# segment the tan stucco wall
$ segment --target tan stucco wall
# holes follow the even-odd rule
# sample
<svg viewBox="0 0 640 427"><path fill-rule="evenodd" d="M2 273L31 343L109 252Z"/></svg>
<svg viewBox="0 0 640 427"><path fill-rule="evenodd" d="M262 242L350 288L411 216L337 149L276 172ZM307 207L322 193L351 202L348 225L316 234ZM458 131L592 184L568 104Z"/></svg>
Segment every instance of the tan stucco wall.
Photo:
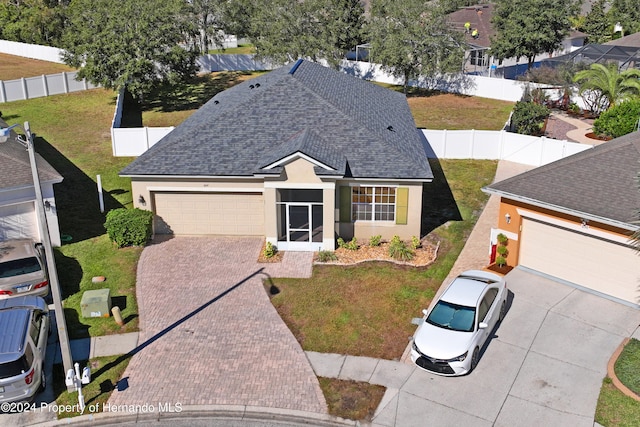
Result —
<svg viewBox="0 0 640 427"><path fill-rule="evenodd" d="M422 206L422 193L423 183L392 182L371 182L359 181L355 182L345 181L339 181L336 186L355 184L365 186L392 186L409 188L407 225L398 225L393 222L356 221L355 223L340 223L338 211L336 214L336 228L340 237L342 237L346 240L355 237L364 241L368 240L372 236L381 235L384 240L388 240L397 235L404 240L408 240L415 236L420 237ZM335 202L339 209L339 194L337 191Z"/></svg>
<svg viewBox="0 0 640 427"><path fill-rule="evenodd" d="M501 198L500 209L498 219L498 228L502 230L514 233L521 236L522 224L523 219L517 209L524 210L552 218L562 220L572 224L581 225L581 218L574 216L516 201L508 199ZM590 221L588 226L592 230L597 230L621 237L629 237L629 233L606 224ZM518 265L519 261L519 248L520 236L517 242L509 240L508 245L509 252L507 258L507 265ZM511 218L510 223L506 222L506 214L509 214Z"/></svg>

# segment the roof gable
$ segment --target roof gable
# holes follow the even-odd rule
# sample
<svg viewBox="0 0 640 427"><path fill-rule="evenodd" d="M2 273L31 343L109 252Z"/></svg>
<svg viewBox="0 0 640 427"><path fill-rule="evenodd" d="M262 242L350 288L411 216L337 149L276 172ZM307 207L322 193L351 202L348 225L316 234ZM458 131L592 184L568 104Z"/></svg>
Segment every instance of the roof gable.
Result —
<svg viewBox="0 0 640 427"><path fill-rule="evenodd" d="M353 176L365 178L387 178L429 180L432 175L421 140L404 95L307 61L300 61L293 67L287 66L238 85L218 94L154 146L122 171L124 175L242 176L264 173L261 168L298 150L324 164L344 173L348 162Z"/></svg>
<svg viewBox="0 0 640 427"><path fill-rule="evenodd" d="M28 187L33 186L33 179L28 152L22 144L16 140L17 136L12 130L11 137L5 142L0 144L0 190L5 189ZM38 169L40 180L43 182L61 182L63 178L55 169L38 154L36 152L36 162ZM0 127L7 127L6 123L0 119Z"/></svg>
<svg viewBox="0 0 640 427"><path fill-rule="evenodd" d="M582 214L586 217L598 218L635 228L631 223L637 220L640 207L640 190L638 184L638 175L640 171L640 132L634 132L590 149L529 171L486 187L489 192L500 194L504 197L544 204L548 208L574 211L577 215Z"/></svg>

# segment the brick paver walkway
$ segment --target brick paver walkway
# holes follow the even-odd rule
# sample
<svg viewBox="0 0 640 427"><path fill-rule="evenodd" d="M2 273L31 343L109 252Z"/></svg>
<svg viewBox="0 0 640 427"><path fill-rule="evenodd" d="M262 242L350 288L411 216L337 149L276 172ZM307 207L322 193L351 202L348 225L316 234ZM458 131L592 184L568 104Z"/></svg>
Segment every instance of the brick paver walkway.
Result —
<svg viewBox="0 0 640 427"><path fill-rule="evenodd" d="M137 290L140 318L140 335L139 346L124 375L128 380L128 388L123 391L114 391L109 402L114 405L137 404L180 403L184 405L253 405L325 413L326 404L315 375L303 351L270 302L261 281L269 276L309 277L311 273L311 254L286 254L282 264L260 264L256 262L263 240L258 238L228 238L178 237L149 246L143 251L138 267Z"/></svg>

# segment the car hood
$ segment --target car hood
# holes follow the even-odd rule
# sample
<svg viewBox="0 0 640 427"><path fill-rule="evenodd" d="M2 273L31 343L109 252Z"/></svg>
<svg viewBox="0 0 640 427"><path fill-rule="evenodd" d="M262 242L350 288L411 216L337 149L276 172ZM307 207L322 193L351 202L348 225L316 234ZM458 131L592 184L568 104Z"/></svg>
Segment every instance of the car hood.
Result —
<svg viewBox="0 0 640 427"><path fill-rule="evenodd" d="M414 336L414 341L421 353L432 358L447 360L461 355L469 350L471 340L473 336L473 332L463 332L450 330L438 327L430 324L425 321L418 329Z"/></svg>

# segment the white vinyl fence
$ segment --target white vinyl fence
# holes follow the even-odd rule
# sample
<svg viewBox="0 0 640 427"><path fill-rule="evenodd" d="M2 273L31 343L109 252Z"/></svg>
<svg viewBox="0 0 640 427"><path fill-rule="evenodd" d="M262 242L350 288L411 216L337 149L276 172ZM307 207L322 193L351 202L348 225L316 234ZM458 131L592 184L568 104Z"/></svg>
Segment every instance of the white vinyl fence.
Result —
<svg viewBox="0 0 640 427"><path fill-rule="evenodd" d="M91 89L97 87L84 79L80 81L76 80L77 72L62 72L62 73L4 81L0 80L0 102L7 102L19 100L24 100L52 95L61 94Z"/></svg>
<svg viewBox="0 0 640 427"><path fill-rule="evenodd" d="M592 148L592 145L583 144L557 140L544 137L535 137L502 131L466 130L451 131L447 130L427 130L422 131L432 151L431 155L446 159L481 159L506 160L536 166L540 166L580 152ZM173 127L166 128L112 128L113 156L138 156L147 150L171 131Z"/></svg>
<svg viewBox="0 0 640 427"><path fill-rule="evenodd" d="M237 71L252 71L271 70L278 67L265 61L261 61L256 59L254 54L209 54L197 58L196 63L199 67L201 72Z"/></svg>
<svg viewBox="0 0 640 427"><path fill-rule="evenodd" d="M116 157L133 157L138 156L149 149L167 134L172 131L175 127L144 127L142 128L111 128L111 134L113 154Z"/></svg>
<svg viewBox="0 0 640 427"><path fill-rule="evenodd" d="M501 131L471 130L423 130L424 135L436 157L450 159L482 159L505 160L536 166L541 166L594 147L593 145L583 144L541 137L536 137Z"/></svg>
<svg viewBox="0 0 640 427"><path fill-rule="evenodd" d="M61 57L63 50L58 48L33 44L4 40L0 40L0 52L11 55L41 60L58 63L64 63Z"/></svg>

